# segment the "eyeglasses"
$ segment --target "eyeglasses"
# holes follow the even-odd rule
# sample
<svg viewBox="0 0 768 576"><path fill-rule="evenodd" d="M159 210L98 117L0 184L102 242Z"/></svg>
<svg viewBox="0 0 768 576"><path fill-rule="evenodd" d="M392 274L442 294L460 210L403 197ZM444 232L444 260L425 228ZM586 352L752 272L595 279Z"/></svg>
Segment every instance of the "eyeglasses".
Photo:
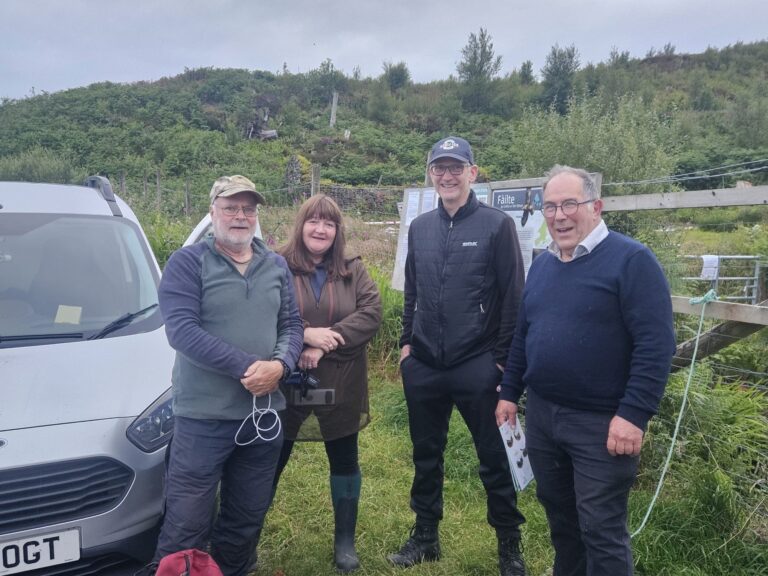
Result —
<svg viewBox="0 0 768 576"><path fill-rule="evenodd" d="M218 206L222 213L228 217L235 217L241 211L246 218L251 218L255 216L258 212L258 207L254 205L255 206Z"/></svg>
<svg viewBox="0 0 768 576"><path fill-rule="evenodd" d="M595 201L591 199L585 201L579 202L575 200L565 200L562 204L546 203L542 206L541 210L545 217L551 218L555 216L559 207L564 215L571 215L577 212L580 205L593 202Z"/></svg>
<svg viewBox="0 0 768 576"><path fill-rule="evenodd" d="M430 173L436 176L443 176L447 171L452 175L457 176L462 174L468 165L466 164L453 164L449 165L431 165L429 168Z"/></svg>

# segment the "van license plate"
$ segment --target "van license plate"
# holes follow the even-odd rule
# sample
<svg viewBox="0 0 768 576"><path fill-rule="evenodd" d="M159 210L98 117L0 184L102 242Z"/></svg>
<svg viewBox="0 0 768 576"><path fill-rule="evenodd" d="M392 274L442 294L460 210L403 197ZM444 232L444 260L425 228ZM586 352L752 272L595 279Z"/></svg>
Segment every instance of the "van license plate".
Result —
<svg viewBox="0 0 768 576"><path fill-rule="evenodd" d="M74 529L66 531L41 535L10 541L0 542L0 575L7 575L14 574L49 566L75 561L80 558L80 537L79 530Z"/></svg>

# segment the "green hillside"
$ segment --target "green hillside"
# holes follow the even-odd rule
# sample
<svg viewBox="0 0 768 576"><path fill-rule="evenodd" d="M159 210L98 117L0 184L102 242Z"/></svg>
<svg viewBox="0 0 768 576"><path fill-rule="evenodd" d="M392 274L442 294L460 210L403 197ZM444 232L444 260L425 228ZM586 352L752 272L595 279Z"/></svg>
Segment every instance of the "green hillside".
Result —
<svg viewBox="0 0 768 576"><path fill-rule="evenodd" d="M614 51L604 63L581 65L576 47L553 47L543 69L536 73L528 61L504 75L489 38L483 30L462 49L456 77L425 84L412 83L406 62L384 64L378 79L344 75L327 59L317 69L301 74L225 69L189 69L175 77L131 84L98 83L86 87L0 103L0 178L74 180L87 173L101 173L138 187L160 175L165 187L178 188L184 184L201 191L220 173L248 173L264 191L284 188L290 160L295 155L302 179L307 180L311 163L320 163L325 180L356 185L404 185L421 182L426 151L435 139L452 132L466 137L475 145L482 177L495 180L540 174L554 162L569 163L604 172L604 182L624 182L768 158L768 41L709 49L701 54L677 54L671 45L640 60ZM765 169L714 181L693 180L685 185L694 189L726 184L738 179L766 182ZM335 127L330 126L332 92L339 93ZM277 139L261 140L261 130L277 130ZM618 186L609 193L643 192Z"/></svg>

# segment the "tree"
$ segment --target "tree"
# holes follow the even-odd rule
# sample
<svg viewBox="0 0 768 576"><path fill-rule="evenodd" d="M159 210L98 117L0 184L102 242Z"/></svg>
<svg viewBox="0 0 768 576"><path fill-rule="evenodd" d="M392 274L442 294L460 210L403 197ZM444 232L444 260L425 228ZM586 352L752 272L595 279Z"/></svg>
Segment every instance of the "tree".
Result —
<svg viewBox="0 0 768 576"><path fill-rule="evenodd" d="M572 95L574 77L580 66L578 51L574 45L565 48L561 48L555 43L546 59L544 68L542 69L543 105L553 107L558 113L563 114L567 113L568 102Z"/></svg>
<svg viewBox="0 0 768 576"><path fill-rule="evenodd" d="M527 59L521 66L519 74L521 84L526 85L534 84L535 80L532 67L533 65L531 61Z"/></svg>
<svg viewBox="0 0 768 576"><path fill-rule="evenodd" d="M314 103L330 102L333 92L337 91L341 93L345 92L348 88L348 80L344 74L340 71L335 69L334 65L330 59L326 59L321 63L319 67L308 72L305 76L311 97Z"/></svg>
<svg viewBox="0 0 768 576"><path fill-rule="evenodd" d="M464 86L464 104L469 110L478 111L484 110L493 97L489 92L491 81L500 71L502 58L494 55L493 44L490 36L484 28L480 28L479 34L471 33L467 44L462 50L462 60L457 65L457 71Z"/></svg>
<svg viewBox="0 0 768 576"><path fill-rule="evenodd" d="M392 122L395 110L395 101L383 79L373 85L367 105L367 112L366 114L369 119L382 124L388 124Z"/></svg>
<svg viewBox="0 0 768 576"><path fill-rule="evenodd" d="M674 45L668 42L664 46L662 50L656 50L653 46L646 54L646 59L658 57L671 57L675 55L676 50Z"/></svg>
<svg viewBox="0 0 768 576"><path fill-rule="evenodd" d="M690 103L694 110L701 111L707 111L716 109L718 104L715 93L708 81L707 73L702 69L696 69L691 74L688 91L689 91Z"/></svg>
<svg viewBox="0 0 768 576"><path fill-rule="evenodd" d="M394 65L392 62L384 62L382 80L388 86L391 93L395 93L410 85L411 81L410 73L405 62L402 61Z"/></svg>
<svg viewBox="0 0 768 576"><path fill-rule="evenodd" d="M731 105L729 111L730 124L733 128L734 138L736 145L747 148L756 148L768 146L768 98L763 97L760 89L756 89L753 94L740 94Z"/></svg>
<svg viewBox="0 0 768 576"><path fill-rule="evenodd" d="M551 109L547 111L532 111L524 116L515 129L516 141L537 144L518 147L516 151L521 177L537 177L557 163L570 165L601 172L604 182L627 182L652 179L661 175L674 173L680 142L677 120L660 110L654 103L646 104L638 96L624 96L611 106L606 106L597 98L579 98L574 100L566 115L562 115ZM658 193L658 185L650 183L645 185L614 186L608 191L609 195ZM494 142L498 139L493 133L486 141ZM509 132L508 127L501 132ZM491 150L483 150L490 155Z"/></svg>
<svg viewBox="0 0 768 576"><path fill-rule="evenodd" d="M493 44L490 36L485 29L481 28L478 35L471 33L467 44L462 50L462 60L457 66L457 71L461 80L467 83L471 83L479 81L490 81L500 71L502 60L501 56L494 57Z"/></svg>
<svg viewBox="0 0 768 576"><path fill-rule="evenodd" d="M84 180L85 171L82 167L76 166L68 155L63 155L41 147L35 147L13 155L0 157L0 180L40 182L71 183Z"/></svg>

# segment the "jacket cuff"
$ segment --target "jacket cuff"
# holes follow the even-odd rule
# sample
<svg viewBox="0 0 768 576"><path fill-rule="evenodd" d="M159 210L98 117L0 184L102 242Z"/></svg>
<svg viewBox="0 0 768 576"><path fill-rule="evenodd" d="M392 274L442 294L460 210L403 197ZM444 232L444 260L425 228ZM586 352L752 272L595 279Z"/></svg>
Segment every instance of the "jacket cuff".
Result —
<svg viewBox="0 0 768 576"><path fill-rule="evenodd" d="M645 432L648 422L653 415L653 414L629 405L620 404L616 413L616 415L630 422Z"/></svg>
<svg viewBox="0 0 768 576"><path fill-rule="evenodd" d="M510 386L505 386L502 384L500 388L499 399L512 402L518 404L523 391L518 391L514 389Z"/></svg>

